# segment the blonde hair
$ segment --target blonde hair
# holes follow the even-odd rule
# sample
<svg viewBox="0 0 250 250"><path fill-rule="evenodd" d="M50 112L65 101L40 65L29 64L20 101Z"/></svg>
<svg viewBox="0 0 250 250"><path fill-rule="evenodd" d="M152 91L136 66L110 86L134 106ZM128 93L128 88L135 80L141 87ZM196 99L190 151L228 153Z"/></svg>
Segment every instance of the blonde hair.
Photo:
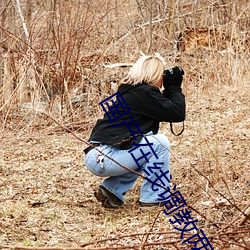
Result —
<svg viewBox="0 0 250 250"><path fill-rule="evenodd" d="M165 62L163 58L158 54L154 55L144 55L140 57L129 71L127 75L122 81L122 83L129 83L133 85L144 82L149 84L153 84L159 81L163 74Z"/></svg>

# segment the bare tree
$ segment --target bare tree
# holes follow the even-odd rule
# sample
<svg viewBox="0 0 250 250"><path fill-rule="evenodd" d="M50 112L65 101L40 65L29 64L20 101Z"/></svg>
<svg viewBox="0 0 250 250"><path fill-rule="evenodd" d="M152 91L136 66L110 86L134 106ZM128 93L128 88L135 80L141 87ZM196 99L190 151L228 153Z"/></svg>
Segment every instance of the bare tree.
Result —
<svg viewBox="0 0 250 250"><path fill-rule="evenodd" d="M175 6L175 2L174 0L170 0L169 3L169 16L168 31L168 38L171 42L173 38L174 28L174 22Z"/></svg>
<svg viewBox="0 0 250 250"><path fill-rule="evenodd" d="M27 26L19 0L13 0L13 3L16 9L16 11L20 19L24 33L24 35L26 42L27 48L26 55L27 59L23 58L22 63L20 66L21 81L19 81L18 96L20 100L18 101L22 102L20 103L30 101L34 103L38 93L37 92L36 73L35 68L36 68L35 64L34 52L31 47L31 43L30 36ZM30 6L30 2L28 2L28 8L32 8Z"/></svg>

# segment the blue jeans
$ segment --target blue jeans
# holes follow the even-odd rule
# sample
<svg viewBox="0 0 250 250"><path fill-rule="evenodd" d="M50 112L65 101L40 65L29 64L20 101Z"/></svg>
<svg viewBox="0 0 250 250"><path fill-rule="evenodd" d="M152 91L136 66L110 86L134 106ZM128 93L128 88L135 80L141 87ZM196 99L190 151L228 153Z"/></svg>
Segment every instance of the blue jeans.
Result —
<svg viewBox="0 0 250 250"><path fill-rule="evenodd" d="M152 151L149 146L139 146L131 152L129 152L130 149L126 150L122 150L106 145L102 145L97 148L104 154L110 157L121 164L139 173L144 173L144 176L166 188L169 188L170 174L170 169L169 165L170 155L169 150L170 146L167 137L161 134L154 135L146 135L148 142L152 144ZM108 177L99 185L106 187L108 190L119 198L124 202L124 196L129 189L131 189L139 175L134 174L123 168L116 163L106 157L104 157L102 166L98 160L98 156L101 154L95 149L93 149L85 155L85 163L89 171L95 175L103 177ZM140 202L151 203L157 203L160 193L166 192L166 190L155 185L144 179L140 191ZM145 137L138 144L147 144ZM142 149L145 154L148 153L146 157L142 157ZM132 153L140 166L139 168L134 158L133 160ZM162 175L162 179L158 177ZM164 196L167 197L166 193Z"/></svg>

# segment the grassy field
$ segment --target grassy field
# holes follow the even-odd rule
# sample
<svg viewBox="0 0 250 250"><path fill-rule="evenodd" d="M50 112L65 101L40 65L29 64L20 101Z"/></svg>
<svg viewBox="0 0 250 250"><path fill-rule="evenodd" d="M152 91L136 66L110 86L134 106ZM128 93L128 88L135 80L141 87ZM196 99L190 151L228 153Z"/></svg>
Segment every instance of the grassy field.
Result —
<svg viewBox="0 0 250 250"><path fill-rule="evenodd" d="M191 244L181 244L180 234L169 221L170 216L166 216L161 208L150 211L142 211L137 203L141 178L126 196L125 205L117 210L103 209L95 199L93 191L102 179L89 173L84 164L82 149L87 146L72 134L66 131L42 112L47 113L81 138L87 140L96 119L103 114L98 103L116 91L117 83L129 67L109 67L117 63L132 64L141 53L160 53L168 61L166 66L181 65L185 71L183 90L186 96L187 110L184 133L178 137L171 134L169 124L162 122L160 132L168 136L171 146L171 165L172 183L176 184L186 201L194 219L198 220L197 226L202 229L215 249L250 249L250 225L249 216L250 178L249 153L250 125L249 20L249 1L215 1L214 5L209 2L179 1L175 3L173 20L171 17L171 1L85 1L81 3L72 0L52 6L50 1L32 2L31 6L21 1L21 6L30 34L26 43L23 26L19 19L20 11L2 4L1 49L0 114L0 249L79 249L191 249ZM183 30L180 50L176 49L179 32ZM7 18L3 13L12 13L12 20ZM174 124L175 131L181 129L180 124ZM171 35L171 19L173 23L173 34ZM33 52L27 51L28 44ZM191 234L185 233L185 240Z"/></svg>

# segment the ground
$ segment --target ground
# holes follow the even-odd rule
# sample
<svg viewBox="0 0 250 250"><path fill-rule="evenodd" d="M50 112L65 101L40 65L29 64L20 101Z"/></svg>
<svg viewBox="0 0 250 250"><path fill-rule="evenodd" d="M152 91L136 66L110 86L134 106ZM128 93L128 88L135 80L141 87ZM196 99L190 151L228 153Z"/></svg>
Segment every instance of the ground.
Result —
<svg viewBox="0 0 250 250"><path fill-rule="evenodd" d="M26 130L18 131L7 129L1 132L0 156L0 241L3 249L12 246L76 247L82 246L86 249L100 248L105 249L118 249L119 245L122 249L143 249L142 244L147 249L190 249L190 245L181 245L180 234L169 221L170 217L165 215L161 208L150 211L142 211L137 204L141 178L127 195L124 208L116 210L103 209L93 196L93 190L100 182L102 178L94 176L84 166L82 150L85 146L83 142L61 129L56 132L49 128L36 130ZM194 218L198 220L198 227L203 229L215 249L249 249L249 219L240 226L240 222L245 218L243 213L249 206L249 159L249 130L250 126L249 105L249 87L243 84L235 86L226 86L215 87L205 94L195 90L195 85L192 89L186 90L187 102L187 115L184 134L178 138L172 135L167 123L161 124L161 132L167 135L171 144L171 168L173 180L187 202ZM83 139L87 139L90 131L83 130L75 133ZM165 242L179 242L179 247ZM181 124L177 124L173 127L177 130L181 128ZM105 240L109 238L116 238L112 240Z"/></svg>

